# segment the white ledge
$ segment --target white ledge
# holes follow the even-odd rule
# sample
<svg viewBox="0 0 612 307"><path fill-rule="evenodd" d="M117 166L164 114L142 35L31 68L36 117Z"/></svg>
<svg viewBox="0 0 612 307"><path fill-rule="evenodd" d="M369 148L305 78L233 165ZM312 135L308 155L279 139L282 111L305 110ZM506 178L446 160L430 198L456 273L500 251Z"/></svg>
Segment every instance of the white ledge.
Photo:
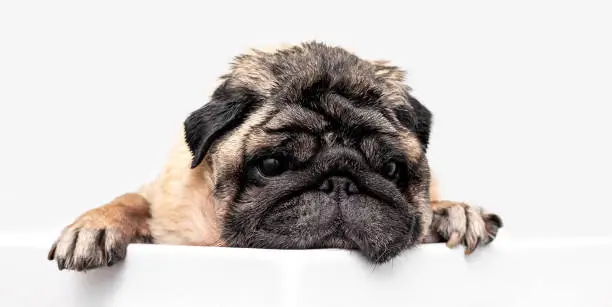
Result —
<svg viewBox="0 0 612 307"><path fill-rule="evenodd" d="M493 244L465 257L460 249L450 250L441 244L425 245L403 254L388 264L374 267L353 252L338 250L287 251L154 245L130 245L126 261L115 266L83 273L58 270L56 264L45 259L50 242L43 236L0 235L0 306L80 306L266 306L445 306L522 306L576 306L585 307L612 306L612 237L594 238L552 238L524 241L508 240L500 236Z"/></svg>

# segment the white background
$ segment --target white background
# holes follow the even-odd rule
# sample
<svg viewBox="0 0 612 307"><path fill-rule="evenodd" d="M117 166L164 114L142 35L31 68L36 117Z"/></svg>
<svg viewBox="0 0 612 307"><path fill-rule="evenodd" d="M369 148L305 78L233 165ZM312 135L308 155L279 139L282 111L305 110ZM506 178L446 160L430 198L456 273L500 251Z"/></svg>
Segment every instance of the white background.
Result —
<svg viewBox="0 0 612 307"><path fill-rule="evenodd" d="M157 173L187 114L208 100L215 78L224 73L231 58L247 48L316 39L345 47L368 59L388 59L406 69L415 95L434 112L435 119L430 156L431 165L440 177L445 198L468 201L499 213L506 220L506 233L519 237L538 236L611 235L609 194L611 166L609 106L612 101L612 21L606 1L438 1L375 1L366 4L346 1L101 1L20 1L0 1L0 231L36 231L60 227L72 221L77 215L139 185Z"/></svg>

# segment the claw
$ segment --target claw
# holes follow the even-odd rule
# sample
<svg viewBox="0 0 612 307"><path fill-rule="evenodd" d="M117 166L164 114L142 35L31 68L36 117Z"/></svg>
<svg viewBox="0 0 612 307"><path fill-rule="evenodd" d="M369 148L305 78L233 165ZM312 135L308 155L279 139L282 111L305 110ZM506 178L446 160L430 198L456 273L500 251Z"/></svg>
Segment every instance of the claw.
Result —
<svg viewBox="0 0 612 307"><path fill-rule="evenodd" d="M60 271L64 269L65 267L65 260L63 259L58 259L57 263L58 267L58 268Z"/></svg>
<svg viewBox="0 0 612 307"><path fill-rule="evenodd" d="M465 249L464 253L465 255L469 255L473 253L473 252L479 245L481 240L478 238L473 246L469 246Z"/></svg>
<svg viewBox="0 0 612 307"><path fill-rule="evenodd" d="M488 232L489 241L493 241L496 237L496 235L489 233Z"/></svg>
<svg viewBox="0 0 612 307"><path fill-rule="evenodd" d="M113 251L106 253L108 254L107 265L108 266L110 267L114 265L115 261L114 257L112 256L114 256L114 252Z"/></svg>
<svg viewBox="0 0 612 307"><path fill-rule="evenodd" d="M51 248L49 252L48 253L47 259L51 261L54 260L55 256L55 252L57 247L57 243L54 243Z"/></svg>
<svg viewBox="0 0 612 307"><path fill-rule="evenodd" d="M447 247L452 248L456 247L460 242L460 237L458 232L452 232L447 243Z"/></svg>

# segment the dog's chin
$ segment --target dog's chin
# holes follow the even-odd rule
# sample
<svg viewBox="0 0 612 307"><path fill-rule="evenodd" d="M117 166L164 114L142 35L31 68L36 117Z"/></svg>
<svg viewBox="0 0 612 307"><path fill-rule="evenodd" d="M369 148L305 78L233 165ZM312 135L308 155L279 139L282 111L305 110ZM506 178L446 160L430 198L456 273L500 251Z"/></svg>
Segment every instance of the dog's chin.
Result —
<svg viewBox="0 0 612 307"><path fill-rule="evenodd" d="M380 264L387 262L398 255L416 244L419 234L415 229L419 227L413 227L406 233L400 234L396 234L392 241L385 244L378 244L377 240L378 236L374 234L365 237L358 235L354 232L349 231L340 224L334 231L329 231L330 234L318 240L314 241L311 248L316 249L334 249L353 250L358 252L371 263ZM418 222L416 218L413 218L412 225L416 226Z"/></svg>
<svg viewBox="0 0 612 307"><path fill-rule="evenodd" d="M247 246L242 246L232 245L238 247L249 247L273 249L333 249L352 250L357 252L363 256L369 262L376 264L381 264L387 262L409 248L416 244L418 233L415 231L396 236L389 242L385 242L388 238L382 239L383 235L379 236L363 237L341 228L329 229L325 230L320 228L309 235L301 237L283 235L276 232L269 232L261 230L249 240L252 243Z"/></svg>
<svg viewBox="0 0 612 307"><path fill-rule="evenodd" d="M420 218L402 205L384 203L380 200L361 194L342 199L330 198L315 191L307 191L300 195L286 201L272 205L261 217L245 216L239 224L244 225L249 223L243 219L258 220L258 224L249 231L231 230L225 234L232 238L226 242L231 246L278 249L321 249L326 248L356 250L372 263L383 263L388 261L415 244L420 233Z"/></svg>

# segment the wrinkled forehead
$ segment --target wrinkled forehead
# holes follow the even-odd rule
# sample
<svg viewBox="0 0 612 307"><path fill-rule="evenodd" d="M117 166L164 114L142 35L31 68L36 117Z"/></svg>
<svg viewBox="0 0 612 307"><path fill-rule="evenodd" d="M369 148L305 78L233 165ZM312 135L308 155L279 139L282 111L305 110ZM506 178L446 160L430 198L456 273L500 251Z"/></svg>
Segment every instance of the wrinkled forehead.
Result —
<svg viewBox="0 0 612 307"><path fill-rule="evenodd" d="M398 149L405 153L408 160L414 162L418 161L422 153L421 146L417 138L412 132L399 128L391 119L386 117L384 112L371 108L364 108L353 106L343 97L331 96L318 101L325 106L319 109L306 107L301 104L287 104L277 105L274 112L256 126L249 128L249 133L243 136L244 156L252 156L271 148L285 150L300 160L305 160L316 153L323 146L339 146L352 147L363 151L371 156L381 149Z"/></svg>
<svg viewBox="0 0 612 307"><path fill-rule="evenodd" d="M418 139L414 134L401 126L393 110L394 106L408 104L408 87L403 83L404 72L385 62L366 61L343 49L315 44L304 44L297 46L287 47L268 52L255 50L235 58L229 73L222 77L230 88L245 88L259 96L259 107L219 145L222 154L235 156L236 167L244 156L268 147L277 146L291 136L303 148L314 148L311 139L324 139L328 141L357 140L368 135L384 135L394 138L397 146L404 149L410 160L418 160L422 152ZM296 131L306 136L296 137Z"/></svg>

